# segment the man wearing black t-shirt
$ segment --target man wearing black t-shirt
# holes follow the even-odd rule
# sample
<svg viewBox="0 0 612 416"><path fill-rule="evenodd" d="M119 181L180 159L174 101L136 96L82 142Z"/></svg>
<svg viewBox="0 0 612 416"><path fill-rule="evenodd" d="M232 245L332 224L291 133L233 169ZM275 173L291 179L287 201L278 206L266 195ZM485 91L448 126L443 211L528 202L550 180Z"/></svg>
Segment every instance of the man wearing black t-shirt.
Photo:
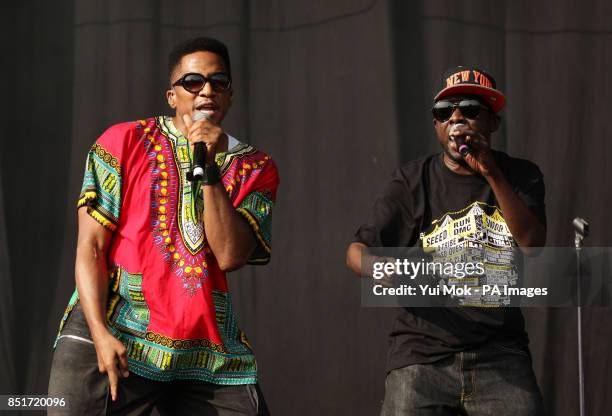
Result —
<svg viewBox="0 0 612 416"><path fill-rule="evenodd" d="M432 109L434 129L443 152L407 163L395 172L392 179L375 202L366 222L359 228L347 252L347 266L362 276L362 254L367 254L367 247L421 247L432 250L441 247L479 247L483 250L502 250L517 247L529 255L530 248L543 247L546 237L543 177L537 166L529 161L515 158L491 149L491 135L500 125L499 112L505 104L505 97L496 87L492 76L478 69L457 67L444 74L442 90L436 95ZM390 335L385 396L381 415L542 415L542 400L532 369L527 337L520 309L508 307L456 307L452 308L403 308L397 318ZM495 278L505 278L498 273Z"/></svg>

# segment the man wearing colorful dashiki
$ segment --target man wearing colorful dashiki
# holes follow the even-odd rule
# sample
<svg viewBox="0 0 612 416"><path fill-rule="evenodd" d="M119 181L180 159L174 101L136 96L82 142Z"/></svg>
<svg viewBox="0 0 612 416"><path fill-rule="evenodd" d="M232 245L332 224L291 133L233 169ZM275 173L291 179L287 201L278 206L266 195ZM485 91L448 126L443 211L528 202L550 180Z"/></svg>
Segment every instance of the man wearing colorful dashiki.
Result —
<svg viewBox="0 0 612 416"><path fill-rule="evenodd" d="M65 398L66 408L49 411L65 414L147 414L155 407L160 414L251 415L266 413L257 383L257 366L250 344L236 323L225 273L249 264L266 264L270 258L271 213L279 180L276 166L269 156L225 133L220 125L232 102L231 69L227 47L215 39L197 38L178 45L169 56L170 88L166 94L169 106L176 111L173 117L162 116L114 125L101 135L88 154L78 209L79 229L76 262L76 290L67 307L56 343L48 394ZM207 153L202 181L191 178L194 143L205 142ZM203 118L194 117L199 111Z"/></svg>

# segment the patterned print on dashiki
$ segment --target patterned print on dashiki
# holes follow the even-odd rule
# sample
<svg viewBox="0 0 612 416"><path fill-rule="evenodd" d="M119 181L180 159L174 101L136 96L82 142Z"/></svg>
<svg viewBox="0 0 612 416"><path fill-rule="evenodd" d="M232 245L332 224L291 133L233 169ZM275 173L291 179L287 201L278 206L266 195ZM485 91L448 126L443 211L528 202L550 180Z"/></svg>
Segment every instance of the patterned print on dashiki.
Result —
<svg viewBox="0 0 612 416"><path fill-rule="evenodd" d="M108 254L110 280L107 310L107 324L111 332L126 345L130 371L153 380L195 379L217 384L252 384L257 382L256 361L244 333L239 329L233 312L225 274L220 269L207 243L203 226L203 198L201 189L186 179L186 175L191 169L191 151L188 141L174 125L170 116L113 125L96 141L88 155L78 207L86 206L87 212L102 225L113 232ZM237 141L230 136L231 149L215 156L222 175L222 182L235 209L248 221L259 244L248 263L265 265L270 259L271 214L279 181L277 169L271 158L251 146ZM78 294L75 290L65 313L59 330L78 300Z"/></svg>

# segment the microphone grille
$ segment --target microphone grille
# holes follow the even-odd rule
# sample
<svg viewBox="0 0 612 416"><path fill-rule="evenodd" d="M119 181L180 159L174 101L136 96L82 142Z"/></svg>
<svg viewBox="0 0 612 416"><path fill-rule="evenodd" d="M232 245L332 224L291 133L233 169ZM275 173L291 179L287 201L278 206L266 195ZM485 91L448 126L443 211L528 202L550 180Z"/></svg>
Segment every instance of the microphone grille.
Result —
<svg viewBox="0 0 612 416"><path fill-rule="evenodd" d="M209 112L205 111L196 111L192 117L192 121L195 122L196 122L204 118L210 120L210 116Z"/></svg>

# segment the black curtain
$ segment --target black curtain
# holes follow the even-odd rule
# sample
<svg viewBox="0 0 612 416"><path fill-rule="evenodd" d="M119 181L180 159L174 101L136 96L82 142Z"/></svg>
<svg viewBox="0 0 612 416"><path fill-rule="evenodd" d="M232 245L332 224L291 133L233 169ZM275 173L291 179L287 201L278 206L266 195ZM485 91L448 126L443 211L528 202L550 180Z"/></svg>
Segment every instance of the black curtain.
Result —
<svg viewBox="0 0 612 416"><path fill-rule="evenodd" d="M444 69L461 64L480 66L493 74L508 98L501 130L494 135L494 147L534 161L543 171L547 185L548 245L565 246L572 244L571 218L580 215L590 220L593 231L586 245L610 246L612 231L606 208L612 204L607 182L611 174L612 136L609 103L612 93L612 4L604 0L461 1L339 0L324 2L242 1L39 1L27 0L2 5L4 96L2 113L5 117L0 162L0 367L0 393L46 393L52 343L62 311L74 286L75 200L80 186L86 151L101 132L113 123L169 112L163 95L167 85L166 55L171 45L197 35L215 36L229 45L236 90L233 107L223 126L236 136L270 153L280 165L281 185L274 217L272 262L266 267L247 267L229 277L241 325L254 344L260 368L261 384L273 413L283 415L376 415L383 395L386 339L395 310L360 307L359 281L344 267L344 252L356 227L363 221L375 195L400 163L438 150L428 110ZM577 415L576 311L572 309L525 309L536 372L550 415ZM587 404L590 415L605 415L612 409L612 388L609 377L612 336L608 309L587 308L584 317Z"/></svg>

